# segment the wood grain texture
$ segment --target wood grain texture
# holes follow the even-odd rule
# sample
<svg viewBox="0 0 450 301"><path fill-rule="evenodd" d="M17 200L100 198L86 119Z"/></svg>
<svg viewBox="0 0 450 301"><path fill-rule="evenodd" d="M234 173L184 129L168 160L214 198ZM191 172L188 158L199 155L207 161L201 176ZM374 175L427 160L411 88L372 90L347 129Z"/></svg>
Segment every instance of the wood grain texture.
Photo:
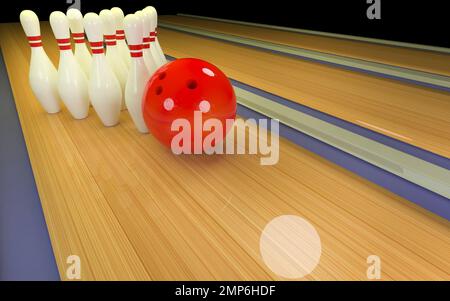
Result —
<svg viewBox="0 0 450 301"><path fill-rule="evenodd" d="M175 57L196 57L204 59L218 66L230 77L234 79L328 114L443 156L450 158L450 93L420 87L328 66L230 44L164 29L159 29L159 40L166 53Z"/></svg>
<svg viewBox="0 0 450 301"><path fill-rule="evenodd" d="M175 156L151 136L138 133L126 111L122 112L120 124L106 129L92 110L87 119L75 121L66 110L54 115L46 114L34 98L28 84L28 62L30 51L19 24L3 24L0 28L0 40L17 108L60 274L65 280L66 258L72 254L80 255L82 262L82 279L201 280L282 280L265 266L259 254L259 238L264 225L281 214L295 214L307 219L318 230L322 243L322 256L319 266L304 279L366 279L366 257L374 253L382 259L382 279L423 279L450 280L450 223L443 219L283 139L280 143L280 162L273 166L261 166L256 155L198 156ZM48 24L42 26L45 49L56 64L58 52Z"/></svg>
<svg viewBox="0 0 450 301"><path fill-rule="evenodd" d="M450 55L441 53L420 50L368 43L321 36L297 33L245 25L233 24L218 21L206 20L183 16L161 16L159 20L169 23L203 29L211 31L234 35L285 45L354 58L396 66L433 73L450 76Z"/></svg>

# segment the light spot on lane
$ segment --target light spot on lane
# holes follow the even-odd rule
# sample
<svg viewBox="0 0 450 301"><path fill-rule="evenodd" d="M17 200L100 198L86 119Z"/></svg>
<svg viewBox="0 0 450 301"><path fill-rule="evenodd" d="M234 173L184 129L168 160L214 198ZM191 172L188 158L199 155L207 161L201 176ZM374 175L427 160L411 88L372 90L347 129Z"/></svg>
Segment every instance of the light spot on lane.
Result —
<svg viewBox="0 0 450 301"><path fill-rule="evenodd" d="M292 215L283 215L275 218L268 223L262 232L260 239L260 253L265 264L277 275L290 279L301 278L311 273L319 263L322 251L321 240L314 226L304 219L298 216Z"/></svg>

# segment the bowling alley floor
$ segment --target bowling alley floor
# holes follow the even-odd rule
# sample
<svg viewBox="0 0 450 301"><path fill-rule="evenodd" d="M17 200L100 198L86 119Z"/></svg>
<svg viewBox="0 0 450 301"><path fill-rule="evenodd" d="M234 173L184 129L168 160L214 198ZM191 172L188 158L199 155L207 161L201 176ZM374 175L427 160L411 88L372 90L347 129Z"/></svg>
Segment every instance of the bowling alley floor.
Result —
<svg viewBox="0 0 450 301"><path fill-rule="evenodd" d="M82 265L82 280L283 280L266 266L261 257L259 245L261 233L266 224L279 215L298 215L309 221L317 229L322 245L322 256L316 269L304 278L308 280L367 280L367 257L375 254L382 259L382 280L450 280L450 225L449 221L297 145L285 138L280 138L280 162L272 166L262 166L256 155L194 156L175 156L151 136L138 134L126 110L122 112L119 126L105 128L93 111L83 120L74 120L64 108L59 114L48 115L40 108L28 85L29 47L19 23L0 26L0 44L33 172L61 279L66 279L67 257L74 254L80 257ZM334 79L343 86L334 91L324 86L317 90L314 82L304 83L305 91L298 95L294 88L294 83L283 77L276 82L267 80L266 76L286 76L281 73L268 74L274 61L287 65L294 62L273 56L261 61L244 47L236 57L234 51L224 52L230 45L224 44L217 48L212 41L163 29L159 29L160 42L167 55L174 57L193 56L203 58L217 65L229 76L245 83L288 98L315 99L314 107L329 113L339 112L341 118L353 118L358 114L371 120L386 122L387 127L401 133L401 137L413 137L412 142L448 157L448 128L444 114L449 112L449 95L445 92L401 84L391 80L367 77L321 66L307 65L316 77L337 75ZM416 114L410 112L398 120L391 114L376 116L353 103L345 113L320 93L331 95L335 92L337 101L358 93L345 80L361 83L355 89L381 90L384 86L391 99L406 97L419 103L411 94L436 103L441 108ZM56 66L58 50L48 23L41 24L44 48ZM427 124L432 115L437 121L436 129L431 125L408 132L408 117ZM364 104L380 96L377 92L365 99ZM261 73L252 72L252 65L259 64ZM204 42L204 48L198 43L186 44L185 41Z"/></svg>

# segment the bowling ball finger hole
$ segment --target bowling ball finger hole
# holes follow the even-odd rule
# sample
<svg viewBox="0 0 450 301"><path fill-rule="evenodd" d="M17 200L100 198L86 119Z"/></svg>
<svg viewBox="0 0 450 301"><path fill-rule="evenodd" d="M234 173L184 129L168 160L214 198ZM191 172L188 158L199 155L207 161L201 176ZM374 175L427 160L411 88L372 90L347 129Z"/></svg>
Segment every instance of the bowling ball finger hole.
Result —
<svg viewBox="0 0 450 301"><path fill-rule="evenodd" d="M162 86L158 86L155 91L156 95L160 95L161 94L163 90Z"/></svg>
<svg viewBox="0 0 450 301"><path fill-rule="evenodd" d="M192 90L196 89L198 85L196 80L189 80L187 83L187 88Z"/></svg>
<svg viewBox="0 0 450 301"><path fill-rule="evenodd" d="M159 73L158 78L159 80L163 80L166 76L166 73L164 72L160 74Z"/></svg>

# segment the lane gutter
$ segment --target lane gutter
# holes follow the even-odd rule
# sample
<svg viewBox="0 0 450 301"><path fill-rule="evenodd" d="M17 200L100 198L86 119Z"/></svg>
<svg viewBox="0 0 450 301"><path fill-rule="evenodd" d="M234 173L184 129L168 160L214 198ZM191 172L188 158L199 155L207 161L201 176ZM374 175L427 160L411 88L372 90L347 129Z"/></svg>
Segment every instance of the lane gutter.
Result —
<svg viewBox="0 0 450 301"><path fill-rule="evenodd" d="M26 146L17 113L8 75L2 54L0 53L0 167L0 280L8 280L12 281L23 280L60 280L59 274L36 185L28 155Z"/></svg>

